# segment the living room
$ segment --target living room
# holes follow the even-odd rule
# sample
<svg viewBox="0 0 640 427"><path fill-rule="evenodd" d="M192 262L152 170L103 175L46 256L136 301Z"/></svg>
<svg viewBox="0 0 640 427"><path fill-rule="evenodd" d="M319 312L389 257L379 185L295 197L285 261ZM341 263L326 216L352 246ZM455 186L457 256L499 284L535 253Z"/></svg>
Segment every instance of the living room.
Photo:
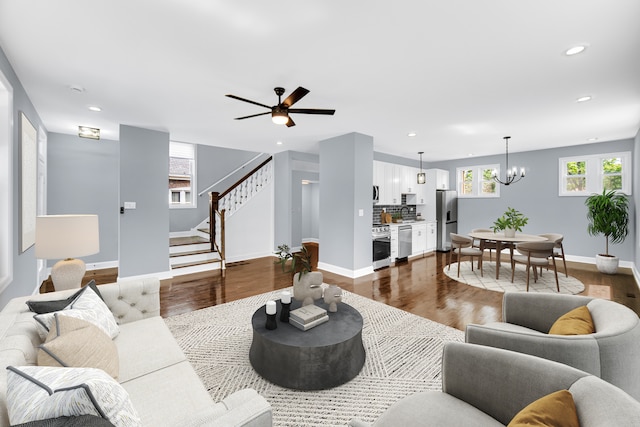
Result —
<svg viewBox="0 0 640 427"><path fill-rule="evenodd" d="M439 101L417 114L393 103L410 92L397 91L391 81L404 78L387 70L377 76L379 87L369 87L372 98L349 97L351 105L337 98L358 84L356 68L336 66L349 54L342 41L331 36L326 60L316 49L295 57L303 64L284 71L276 66L287 61L286 56L270 53L273 75L259 77L268 56L255 56L252 72L231 78L225 71L205 67L196 51L187 49L174 61L183 63L184 76L212 79L219 72L219 81L196 95L165 95L164 104L198 98L217 99L214 109L191 108L187 129L164 122L146 105L146 114L129 115L126 108L86 113L86 105L104 104L92 95L112 91L115 98L145 98L127 84L115 90L116 83L98 72L90 79L69 72L48 83L49 92L37 90L39 78L47 79L50 58L17 42L28 30L15 28L30 13L44 32L33 43L46 45L47 33L63 44L67 35L58 34L65 24L45 22L67 11L76 18L92 10L53 10L45 3L30 11L4 3L0 9L0 116L10 118L0 124L0 147L1 214L0 309L13 298L35 294L51 265L36 258L33 247L22 248L22 170L20 122L22 112L37 131L40 147L46 147L43 180L46 196L42 214L92 213L100 217L100 253L83 258L90 269L118 266L122 278L152 276L169 277L169 233L184 230L184 218L194 212L166 210L166 182L170 140L195 143L198 155L199 192L261 153L274 156L274 181L254 220L227 234L232 246L232 262L271 256L280 243L298 247L303 239L315 239L328 250L319 257L326 271L353 279L371 274L371 164L374 160L418 168L418 151L427 153L421 166L449 171L451 188L458 188L458 169L490 164L506 168L503 135L512 134L508 164L526 168L526 178L510 186L501 186L499 198L460 197L458 229L462 233L490 225L510 206L527 214L526 234L562 232L568 261L591 264L604 247L604 238L588 236L585 197L560 195L562 159L628 153L631 162L623 165L631 188L640 188L640 105L637 80L628 84L627 74L637 75L640 61L633 47L613 59L598 52L615 50L601 33L572 27L571 36L540 41L539 48L549 49L554 57L550 74L577 58L565 58L563 50L572 43L589 43L584 56L610 62L609 87L589 88L591 73L572 62L557 80L588 80L571 88L570 109L555 113L557 121L528 111L549 98L548 110L555 109L555 78L534 88L554 88L530 103L524 91L518 105L505 96L494 103L502 106L500 119L487 118L482 106L491 96L483 91L476 101L467 101L458 86L464 59L431 76L435 81L449 74L453 82L448 89L429 85L429 92L450 92L451 103ZM514 24L492 17L470 27L508 39L521 25L547 22L554 28L571 19L568 9L552 14L549 8L528 3L521 12L511 6L492 4L488 12L467 4L442 11L457 32L465 28L453 18L463 11L465 25L472 21L466 14L497 12L504 6L504 16L514 17ZM287 95L298 85L310 86L304 107L336 108L336 117L296 116L296 127L276 126L265 116L237 121L233 118L262 111L257 107L224 97L228 92L270 104L275 100L271 86L287 84ZM526 62L530 72L518 76L519 67L499 72L503 64L488 57L468 62L481 75L473 79L478 88L485 87L485 76L498 73L511 92L546 76L545 67ZM595 28L598 12L619 25L608 33L636 48L639 24L629 22L638 5L622 1L615 12L590 3L584 13ZM317 213L324 224L316 235L301 235L301 179L314 179L325 192ZM630 214L629 237L610 249L640 282L637 226L640 215L635 195L629 191ZM162 68L163 48L142 37L133 70L149 79L146 86L171 86L154 71ZM257 41L275 25L262 18L273 14L256 5L255 11L227 9L224 21L235 22L236 31L249 31ZM385 6L374 5L383 33L402 26L402 35L422 41L412 47L437 50L430 33L415 29L429 26L416 17L415 27L383 20ZM351 110L377 103L382 111L393 105L412 120L387 119L394 132L369 132L366 122L385 122L385 114L372 114L362 120ZM378 58L363 64L373 70L380 62L402 62L407 57L392 48L375 52L366 41L346 38L366 56ZM294 26L299 32L306 24L319 32L342 5L312 6L312 13ZM304 77L326 62L325 75L345 75L334 92L317 77ZM428 123L441 121L460 140L478 148L472 157L467 145L456 145L440 131L430 133ZM94 123L103 130L99 141L77 137L76 126ZM426 79L431 62L422 58L416 70L406 71L406 79L419 83ZM341 28L361 20L350 5L339 22ZM124 12L119 8L102 23L112 32ZM443 120L444 110L458 110L465 123ZM138 209L121 214L119 209L125 201L137 201ZM562 118L580 130L570 134L560 132ZM608 113L590 111L589 103L606 102ZM622 91L629 100L615 104L606 99ZM158 39L167 49L176 47L168 34ZM438 14L427 8L428 24L443 30L433 19ZM329 153L322 148L332 144L342 145L344 151ZM539 26L516 40L532 39L541 31ZM593 91L593 99L584 104L573 99ZM106 63L107 74L118 74L123 68ZM367 23L366 34L378 42L380 37ZM418 89L410 97L428 99L430 94ZM116 37L109 53L126 43ZM213 123L197 134L195 123ZM246 39L237 48L250 56ZM58 109L71 111L64 119L57 116ZM420 123L417 137L406 134ZM198 198L198 207L206 205L206 195ZM150 21L162 22L155 10ZM341 115L358 119L345 124ZM507 114L510 109L518 110L519 116ZM348 163L336 167L338 157ZM393 10L395 18L407 16ZM178 122L187 121L180 111ZM515 48L507 42L501 49ZM253 20L242 21L244 13ZM333 129L331 120L340 119Z"/></svg>

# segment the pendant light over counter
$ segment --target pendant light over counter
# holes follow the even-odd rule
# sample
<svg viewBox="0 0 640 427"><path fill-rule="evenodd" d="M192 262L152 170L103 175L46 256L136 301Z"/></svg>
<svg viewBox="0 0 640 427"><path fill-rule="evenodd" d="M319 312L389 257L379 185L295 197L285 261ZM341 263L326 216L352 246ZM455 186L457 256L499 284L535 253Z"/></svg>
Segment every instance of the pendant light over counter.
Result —
<svg viewBox="0 0 640 427"><path fill-rule="evenodd" d="M420 155L420 171L417 175L417 184L425 184L426 182L426 175L424 171L423 173L422 166L422 154L425 153L421 151L421 152L417 153Z"/></svg>

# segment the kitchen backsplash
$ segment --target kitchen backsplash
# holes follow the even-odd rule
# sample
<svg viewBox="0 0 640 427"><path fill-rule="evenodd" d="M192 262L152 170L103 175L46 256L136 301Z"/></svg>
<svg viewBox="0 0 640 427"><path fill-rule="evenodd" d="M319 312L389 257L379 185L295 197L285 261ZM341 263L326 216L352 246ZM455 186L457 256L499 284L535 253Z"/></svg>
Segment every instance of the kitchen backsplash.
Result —
<svg viewBox="0 0 640 427"><path fill-rule="evenodd" d="M383 209L385 209L385 212L392 214L397 213L402 213L403 219L408 220L416 220L416 205L406 205L406 196L404 193L402 196L402 205L385 205L373 204L373 213L372 224L380 224L380 215ZM406 208L410 211L408 213Z"/></svg>

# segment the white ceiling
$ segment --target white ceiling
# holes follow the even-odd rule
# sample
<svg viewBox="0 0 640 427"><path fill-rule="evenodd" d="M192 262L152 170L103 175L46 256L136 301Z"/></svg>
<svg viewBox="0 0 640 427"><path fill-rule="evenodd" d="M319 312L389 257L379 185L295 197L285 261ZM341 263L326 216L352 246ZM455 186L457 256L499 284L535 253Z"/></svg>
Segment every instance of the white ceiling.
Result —
<svg viewBox="0 0 640 427"><path fill-rule="evenodd" d="M0 0L0 44L49 131L74 134L79 124L101 128L104 139L118 139L119 123L167 131L174 140L272 153L284 150L318 152L318 141L354 131L373 136L376 151L417 159L417 151L424 151L425 162L504 152L504 135L511 135L510 152L588 143L589 137L604 141L635 137L640 125L640 0L408 0L395 2L375 0L90 0ZM300 85L311 91L295 108L336 108L336 116L292 115L298 126L290 128L273 124L268 115L239 121L232 118L266 111L260 107L224 97L227 92L271 106L278 100L272 88L282 85L288 94ZM563 51L576 44L588 44L586 52L568 58ZM575 99L589 94L593 100L578 104ZM103 112L88 111L90 105L100 106ZM86 89L81 93L70 90L71 85Z"/></svg>

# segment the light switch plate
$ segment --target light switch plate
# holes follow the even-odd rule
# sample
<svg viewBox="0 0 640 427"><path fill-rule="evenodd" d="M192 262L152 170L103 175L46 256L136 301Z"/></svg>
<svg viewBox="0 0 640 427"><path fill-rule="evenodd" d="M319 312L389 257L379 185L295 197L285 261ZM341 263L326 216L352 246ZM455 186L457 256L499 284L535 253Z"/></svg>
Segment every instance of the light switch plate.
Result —
<svg viewBox="0 0 640 427"><path fill-rule="evenodd" d="M127 209L136 209L136 202L124 202L124 208Z"/></svg>

